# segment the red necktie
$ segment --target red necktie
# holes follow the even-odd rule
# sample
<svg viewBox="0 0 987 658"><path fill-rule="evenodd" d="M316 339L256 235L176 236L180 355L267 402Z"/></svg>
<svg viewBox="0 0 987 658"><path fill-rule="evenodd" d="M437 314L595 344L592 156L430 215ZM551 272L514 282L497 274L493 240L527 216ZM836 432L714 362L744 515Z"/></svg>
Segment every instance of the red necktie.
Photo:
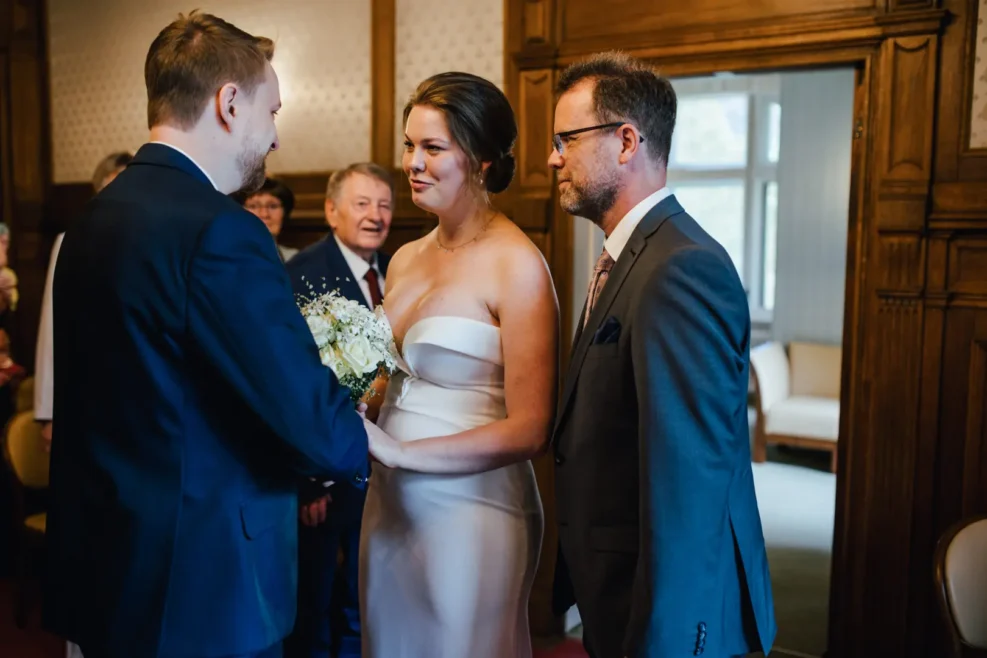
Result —
<svg viewBox="0 0 987 658"><path fill-rule="evenodd" d="M372 310L373 309L382 304L382 298L377 271L372 266L367 272L364 277L368 284L370 293Z"/></svg>

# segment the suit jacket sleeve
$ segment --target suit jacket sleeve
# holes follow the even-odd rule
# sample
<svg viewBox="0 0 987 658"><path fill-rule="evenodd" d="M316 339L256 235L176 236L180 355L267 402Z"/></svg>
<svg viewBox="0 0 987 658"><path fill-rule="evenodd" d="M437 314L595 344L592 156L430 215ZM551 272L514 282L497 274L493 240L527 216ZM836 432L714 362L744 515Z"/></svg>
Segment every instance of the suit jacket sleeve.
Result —
<svg viewBox="0 0 987 658"><path fill-rule="evenodd" d="M39 421L52 421L54 384L53 375L53 300L52 288L56 262L64 234L60 233L56 237L50 257L43 294L42 305L36 348L35 372L34 407L35 419Z"/></svg>
<svg viewBox="0 0 987 658"><path fill-rule="evenodd" d="M361 418L356 414L347 389L341 386L332 371L321 364L318 349L294 301L288 277L275 246L263 224L237 212L217 216L203 232L189 268L189 322L191 335L202 355L239 396L298 458L299 475L325 476L335 480L363 484L369 467L367 438Z"/></svg>
<svg viewBox="0 0 987 658"><path fill-rule="evenodd" d="M625 647L628 656L693 656L700 623L707 624L713 634L723 601L718 589L723 570L733 568L734 552L729 526L727 498L737 459L743 454L736 431L737 414L746 414L745 358L749 333L749 306L738 276L723 256L695 246L676 250L647 286L633 326L632 347L639 417L640 549Z"/></svg>

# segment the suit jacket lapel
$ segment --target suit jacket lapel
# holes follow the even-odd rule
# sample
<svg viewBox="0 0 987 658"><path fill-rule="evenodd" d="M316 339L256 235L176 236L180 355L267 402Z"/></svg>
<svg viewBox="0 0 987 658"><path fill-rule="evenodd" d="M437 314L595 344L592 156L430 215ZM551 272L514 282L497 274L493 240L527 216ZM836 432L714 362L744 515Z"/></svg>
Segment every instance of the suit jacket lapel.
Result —
<svg viewBox="0 0 987 658"><path fill-rule="evenodd" d="M648 237L656 231L667 218L684 211L673 196L670 196L651 209L632 234L612 270L584 329L578 332L567 374L555 427L557 433L565 417L580 371L593 337L606 317L623 284L637 259L646 247Z"/></svg>

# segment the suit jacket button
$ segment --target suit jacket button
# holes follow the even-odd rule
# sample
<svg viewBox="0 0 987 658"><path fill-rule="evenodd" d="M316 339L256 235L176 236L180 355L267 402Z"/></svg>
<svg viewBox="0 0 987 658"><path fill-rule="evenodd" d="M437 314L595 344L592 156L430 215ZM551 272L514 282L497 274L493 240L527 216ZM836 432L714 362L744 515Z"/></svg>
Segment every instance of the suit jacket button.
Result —
<svg viewBox="0 0 987 658"><path fill-rule="evenodd" d="M556 454L555 459L555 464L560 466L564 464L565 463L565 459L564 455L560 454Z"/></svg>

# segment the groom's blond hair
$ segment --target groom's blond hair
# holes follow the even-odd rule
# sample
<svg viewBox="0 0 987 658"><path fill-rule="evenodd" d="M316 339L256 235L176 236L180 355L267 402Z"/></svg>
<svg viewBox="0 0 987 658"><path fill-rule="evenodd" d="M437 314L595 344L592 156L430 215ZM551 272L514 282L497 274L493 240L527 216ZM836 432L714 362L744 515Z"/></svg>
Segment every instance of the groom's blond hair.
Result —
<svg viewBox="0 0 987 658"><path fill-rule="evenodd" d="M270 38L253 36L218 17L195 10L187 16L182 15L162 30L151 44L145 63L145 80L148 98L148 127L165 124L188 130L197 123L209 101L224 84L234 82L249 96L264 79L266 63L272 59L275 45Z"/></svg>

